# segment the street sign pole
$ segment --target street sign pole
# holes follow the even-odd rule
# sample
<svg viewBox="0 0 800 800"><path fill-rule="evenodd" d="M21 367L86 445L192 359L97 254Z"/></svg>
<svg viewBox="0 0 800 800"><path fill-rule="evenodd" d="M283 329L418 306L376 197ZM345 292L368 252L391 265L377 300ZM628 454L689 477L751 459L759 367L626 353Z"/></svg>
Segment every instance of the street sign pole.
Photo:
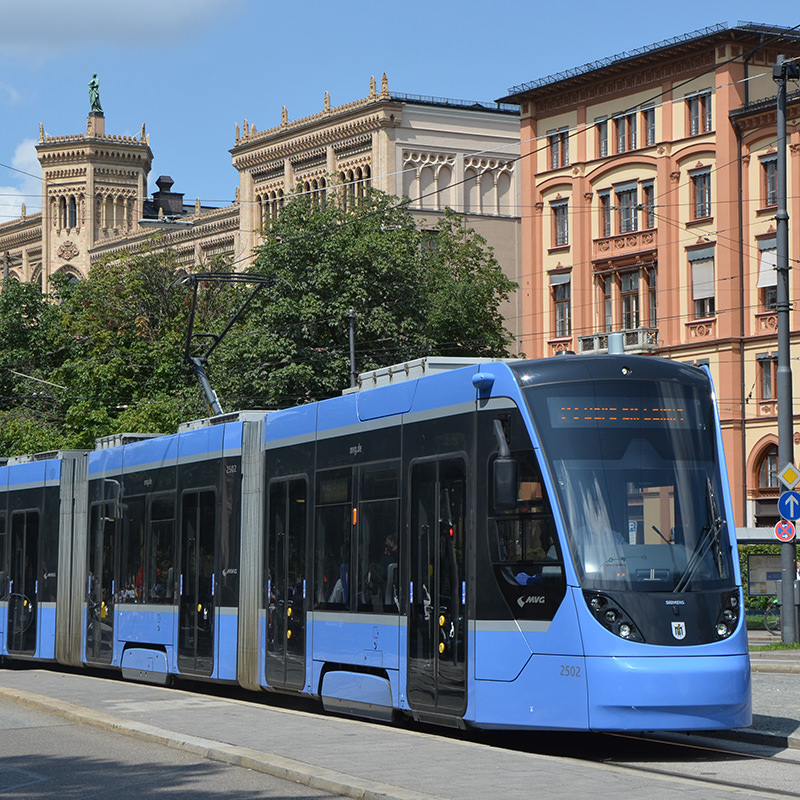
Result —
<svg viewBox="0 0 800 800"><path fill-rule="evenodd" d="M779 55L773 69L773 78L777 85L776 109L777 135L776 191L777 197L776 224L776 256L777 290L776 305L778 328L778 363L776 381L778 408L778 456L780 464L793 464L793 426L792 381L790 355L790 310L788 245L789 241L787 201L786 114L787 80L800 77L800 69L797 64L786 63L783 55ZM796 554L796 545L794 539L781 544L781 570L782 578L780 602L782 607L781 621L783 643L796 643L798 639L798 626L797 609L794 603L794 586L797 575Z"/></svg>

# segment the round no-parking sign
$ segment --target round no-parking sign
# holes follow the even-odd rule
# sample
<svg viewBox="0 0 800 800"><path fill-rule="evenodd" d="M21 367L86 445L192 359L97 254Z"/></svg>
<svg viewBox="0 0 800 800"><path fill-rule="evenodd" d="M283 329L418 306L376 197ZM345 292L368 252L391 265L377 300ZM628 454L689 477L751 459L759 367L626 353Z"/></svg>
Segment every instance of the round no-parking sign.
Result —
<svg viewBox="0 0 800 800"><path fill-rule="evenodd" d="M777 539L783 542L788 542L794 539L795 535L795 525L790 521L786 520L782 520L775 524L774 532Z"/></svg>

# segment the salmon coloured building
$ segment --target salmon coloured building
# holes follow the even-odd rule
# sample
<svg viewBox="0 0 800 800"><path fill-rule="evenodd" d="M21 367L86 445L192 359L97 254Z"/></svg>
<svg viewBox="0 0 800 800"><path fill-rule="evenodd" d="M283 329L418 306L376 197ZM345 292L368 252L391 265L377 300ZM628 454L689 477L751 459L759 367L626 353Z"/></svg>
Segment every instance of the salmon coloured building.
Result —
<svg viewBox="0 0 800 800"><path fill-rule="evenodd" d="M590 352L607 349L609 332L622 332L626 352L654 354L709 367L716 387L738 528L769 528L778 518L776 367L777 363L776 262L777 159L776 88L771 69L779 57L800 58L800 34L796 29L743 23L708 28L514 87L502 101L521 104L521 326L522 350L530 357L548 357L565 351ZM790 266L800 253L796 223L800 218L800 94L789 95L787 117ZM791 312L792 349L800 344L797 302ZM794 272L789 280L792 299L800 292Z"/></svg>

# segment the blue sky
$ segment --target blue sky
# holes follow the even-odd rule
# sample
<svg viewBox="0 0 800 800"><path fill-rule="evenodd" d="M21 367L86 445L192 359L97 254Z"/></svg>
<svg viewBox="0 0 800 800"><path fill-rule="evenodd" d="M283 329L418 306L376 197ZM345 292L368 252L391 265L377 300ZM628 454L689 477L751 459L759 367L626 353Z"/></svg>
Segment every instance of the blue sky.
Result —
<svg viewBox="0 0 800 800"><path fill-rule="evenodd" d="M506 0L456 2L408 0L404 3L306 0L143 0L129 3L101 0L1 0L0 55L0 221L18 216L23 200L30 212L40 209L39 170L34 148L41 122L49 135L84 133L89 109L88 81L97 72L108 134L137 135L145 122L155 158L150 176L150 193L159 174L169 174L188 201L221 206L232 201L238 179L228 151L234 144L235 125L246 119L260 130L279 124L283 104L292 120L321 110L326 90L334 106L367 96L370 77L387 73L390 91L490 102L504 95L512 86L712 25L752 21L790 27L800 23L798 6L779 0L763 8L745 0L598 3L581 0L560 4Z"/></svg>

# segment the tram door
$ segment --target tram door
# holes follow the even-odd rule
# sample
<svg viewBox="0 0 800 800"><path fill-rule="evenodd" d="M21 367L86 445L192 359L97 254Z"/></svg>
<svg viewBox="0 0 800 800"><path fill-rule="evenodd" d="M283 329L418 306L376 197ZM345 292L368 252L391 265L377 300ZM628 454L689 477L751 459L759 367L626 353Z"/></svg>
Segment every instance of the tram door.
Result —
<svg viewBox="0 0 800 800"><path fill-rule="evenodd" d="M411 477L409 629L407 692L411 708L447 714L462 714L466 707L466 626L465 613L466 589L465 553L466 543L466 466L461 458L413 463Z"/></svg>
<svg viewBox="0 0 800 800"><path fill-rule="evenodd" d="M0 641L5 641L7 646L6 632L7 628L8 588L8 572L6 564L7 552L6 507L5 509L6 499L5 494L0 494Z"/></svg>
<svg viewBox="0 0 800 800"><path fill-rule="evenodd" d="M37 581L39 550L39 512L35 510L22 510L11 513L11 534L9 564L9 585L7 631L7 648L10 653L34 653L36 649L37 633Z"/></svg>
<svg viewBox="0 0 800 800"><path fill-rule="evenodd" d="M184 492L182 503L181 558L178 659L178 667L181 672L205 675L212 675L214 660L214 578L216 511L215 492L210 490Z"/></svg>
<svg viewBox="0 0 800 800"><path fill-rule="evenodd" d="M115 515L115 504L99 503L91 506L89 545L89 574L87 592L86 637L86 661L108 664L112 662L113 652L114 598L115 589L114 578L114 569L118 519Z"/></svg>
<svg viewBox="0 0 800 800"><path fill-rule="evenodd" d="M274 481L269 490L268 560L268 597L266 679L269 686L301 689L305 681L306 522L307 518L306 483L304 478Z"/></svg>

